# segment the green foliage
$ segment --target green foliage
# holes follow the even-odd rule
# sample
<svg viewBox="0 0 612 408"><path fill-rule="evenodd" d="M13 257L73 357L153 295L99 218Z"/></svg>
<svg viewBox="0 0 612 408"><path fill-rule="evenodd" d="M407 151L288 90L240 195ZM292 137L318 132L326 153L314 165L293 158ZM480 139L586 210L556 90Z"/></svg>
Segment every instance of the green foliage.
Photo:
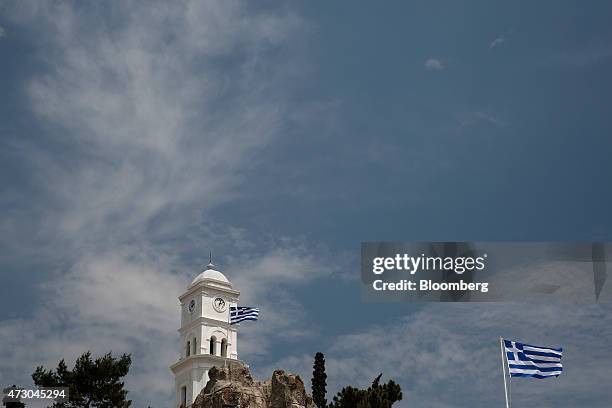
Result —
<svg viewBox="0 0 612 408"><path fill-rule="evenodd" d="M315 356L313 368L312 389L312 394L315 405L319 408L325 408L327 403L326 396L326 382L327 376L325 372L325 361L323 353L317 352Z"/></svg>
<svg viewBox="0 0 612 408"><path fill-rule="evenodd" d="M124 383L119 380L128 373L131 363L131 356L125 353L117 359L109 353L93 361L91 357L91 352L87 352L78 358L73 370L69 370L64 360L60 361L56 370L46 370L40 365L32 375L35 384L40 387L69 387L69 402L64 403L57 403L52 406L55 408L128 408L132 401L126 399L128 391L124 389Z"/></svg>
<svg viewBox="0 0 612 408"><path fill-rule="evenodd" d="M392 380L384 384L380 385L380 379L383 374L379 374L375 379L370 387L366 390L359 389L349 386L344 388L333 398L333 402L328 405L328 408L390 408L393 403L402 399L401 387Z"/></svg>

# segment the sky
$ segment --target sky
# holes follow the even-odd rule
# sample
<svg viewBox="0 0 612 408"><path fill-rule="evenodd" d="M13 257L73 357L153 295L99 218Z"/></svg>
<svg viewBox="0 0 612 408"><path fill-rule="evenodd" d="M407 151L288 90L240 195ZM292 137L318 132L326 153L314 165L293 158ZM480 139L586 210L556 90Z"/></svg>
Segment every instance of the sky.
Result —
<svg viewBox="0 0 612 408"><path fill-rule="evenodd" d="M146 2L0 1L0 280L0 384L28 384L37 364L53 368L62 357L71 363L80 353L133 353L133 366L125 382L135 406L171 406L174 379L168 367L179 357L179 296L212 256L216 265L241 292L241 303L261 307L261 320L240 327L239 355L262 380L277 367L295 371L309 384L314 352L326 353L329 398L344 385L367 386L378 373L401 384L405 396L397 407L487 407L504 405L498 336L536 344L564 347L565 374L551 381L512 381L514 404L607 407L612 397L609 381L612 359L603 340L612 336L612 309L609 305L447 304L361 304L359 250L361 241L587 241L612 239L612 192L609 187L612 151L612 6L605 2L401 2L252 2L224 1Z"/></svg>

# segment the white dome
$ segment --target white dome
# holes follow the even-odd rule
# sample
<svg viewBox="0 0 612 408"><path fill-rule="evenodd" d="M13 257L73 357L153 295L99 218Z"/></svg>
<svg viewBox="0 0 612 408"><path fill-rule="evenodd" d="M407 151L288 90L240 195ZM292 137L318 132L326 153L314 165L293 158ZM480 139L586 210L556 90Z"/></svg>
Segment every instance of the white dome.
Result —
<svg viewBox="0 0 612 408"><path fill-rule="evenodd" d="M200 282L204 281L208 281L208 282L220 284L224 286L231 286L230 281L226 278L224 274L214 269L214 264L210 263L205 270L196 277L192 282L190 286L192 286Z"/></svg>

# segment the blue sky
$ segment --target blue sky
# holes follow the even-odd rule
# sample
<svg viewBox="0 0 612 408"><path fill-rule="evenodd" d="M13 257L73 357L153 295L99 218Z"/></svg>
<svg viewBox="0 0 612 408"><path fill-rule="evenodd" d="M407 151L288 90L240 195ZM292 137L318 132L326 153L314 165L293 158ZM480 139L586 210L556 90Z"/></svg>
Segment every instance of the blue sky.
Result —
<svg viewBox="0 0 612 408"><path fill-rule="evenodd" d="M212 2L158 3L4 2L0 2L1 221L0 226L0 383L27 382L34 367L84 353L133 352L134 364L127 383L136 406L167 406L173 393L170 366L178 356L178 296L213 254L217 265L242 291L244 301L262 307L262 321L241 328L240 354L262 378L278 367L296 370L309 382L312 354L323 350L328 360L330 393L347 384L365 385L381 371L397 380L405 389L404 406L487 407L502 403L496 338L501 335L532 343L565 347L568 371L558 380L542 383L523 382L513 385L514 401L546 402L558 406L606 407L612 396L607 383L612 363L601 339L611 336L609 305L531 307L523 305L361 305L358 258L360 241L495 240L612 240L611 133L612 8L604 2L387 2L384 6L351 2Z"/></svg>

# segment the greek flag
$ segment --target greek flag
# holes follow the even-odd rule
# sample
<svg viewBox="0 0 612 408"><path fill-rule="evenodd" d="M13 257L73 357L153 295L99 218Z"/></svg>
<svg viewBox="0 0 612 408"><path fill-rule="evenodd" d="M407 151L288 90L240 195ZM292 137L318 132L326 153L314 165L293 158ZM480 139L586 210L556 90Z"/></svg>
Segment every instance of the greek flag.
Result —
<svg viewBox="0 0 612 408"><path fill-rule="evenodd" d="M254 320L254 321L258 320L259 309L251 307L246 307L230 307L230 324L234 324L246 320Z"/></svg>
<svg viewBox="0 0 612 408"><path fill-rule="evenodd" d="M504 339L504 346L506 354L509 371L511 377L528 377L542 379L559 376L563 370L561 361L562 353L562 348L553 348L534 346Z"/></svg>

